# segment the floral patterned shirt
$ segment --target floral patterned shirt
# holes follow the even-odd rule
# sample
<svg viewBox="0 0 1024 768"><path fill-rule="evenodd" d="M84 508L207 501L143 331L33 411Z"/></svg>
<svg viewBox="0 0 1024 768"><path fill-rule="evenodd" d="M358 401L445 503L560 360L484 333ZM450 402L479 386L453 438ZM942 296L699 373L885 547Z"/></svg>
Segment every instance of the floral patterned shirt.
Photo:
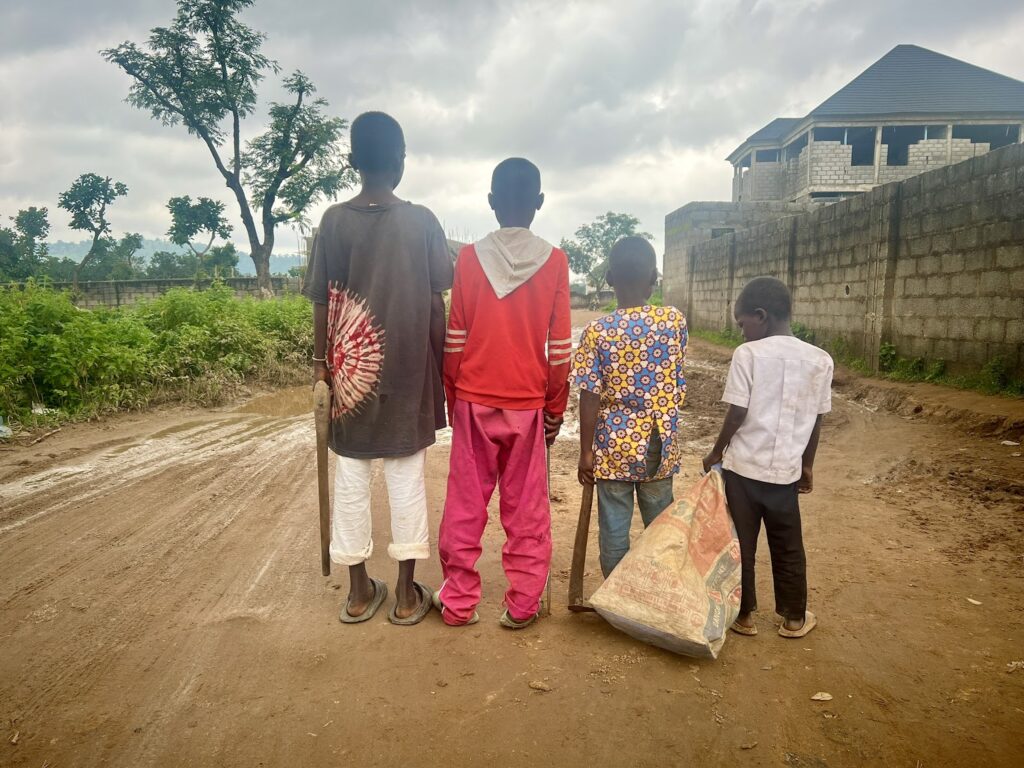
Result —
<svg viewBox="0 0 1024 768"><path fill-rule="evenodd" d="M683 368L688 336L685 316L673 307L645 306L618 310L587 325L583 331L574 359L573 379L580 389L600 395L601 400L595 439L595 475L596 479L640 482L668 478L678 471L682 443L677 437L686 387ZM656 430L662 441L662 461L654 476L647 476L645 458L652 435Z"/></svg>

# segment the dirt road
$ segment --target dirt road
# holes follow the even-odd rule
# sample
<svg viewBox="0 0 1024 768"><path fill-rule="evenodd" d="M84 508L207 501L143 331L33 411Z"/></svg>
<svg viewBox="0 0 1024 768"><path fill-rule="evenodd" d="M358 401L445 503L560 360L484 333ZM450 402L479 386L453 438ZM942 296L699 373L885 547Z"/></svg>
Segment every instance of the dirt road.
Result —
<svg viewBox="0 0 1024 768"><path fill-rule="evenodd" d="M772 632L768 552L762 548L760 636L730 637L718 662L698 662L637 644L592 615L575 616L562 609L578 500L573 439L560 440L554 451L554 615L518 634L500 628L500 527L492 520L481 565L485 591L479 626L450 630L433 614L418 628L393 628L382 615L366 625L342 626L335 618L347 586L341 569L328 580L319 576L312 430L305 387L262 397L236 410L159 412L70 427L36 446L0 452L0 762L18 766L659 766L1019 766L1024 749L1024 465L1020 447L1000 445L1024 433L1024 404L920 387L869 386L851 378L840 385L821 449L814 493L803 501L812 601L822 625L804 641L784 641ZM677 485L690 483L718 425L725 352L694 343L691 357L688 435L691 458ZM377 547L370 571L393 582L395 569L386 557L387 517L379 476L374 503ZM443 501L448 449L441 444L430 452L428 491L435 534ZM439 566L431 560L419 572L428 583L439 584ZM597 585L594 530L588 590ZM819 690L833 694L828 703L810 700Z"/></svg>

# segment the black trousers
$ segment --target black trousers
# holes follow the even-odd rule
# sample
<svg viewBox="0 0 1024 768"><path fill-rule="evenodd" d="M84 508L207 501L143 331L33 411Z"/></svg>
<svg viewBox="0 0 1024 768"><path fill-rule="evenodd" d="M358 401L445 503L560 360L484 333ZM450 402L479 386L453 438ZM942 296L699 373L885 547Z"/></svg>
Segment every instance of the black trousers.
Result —
<svg viewBox="0 0 1024 768"><path fill-rule="evenodd" d="M757 609L755 578L756 551L762 520L765 526L771 559L777 613L787 619L804 619L807 601L806 559L803 545L797 484L782 485L754 480L727 470L723 473L729 509L736 528L741 550L742 576L741 612L749 612Z"/></svg>

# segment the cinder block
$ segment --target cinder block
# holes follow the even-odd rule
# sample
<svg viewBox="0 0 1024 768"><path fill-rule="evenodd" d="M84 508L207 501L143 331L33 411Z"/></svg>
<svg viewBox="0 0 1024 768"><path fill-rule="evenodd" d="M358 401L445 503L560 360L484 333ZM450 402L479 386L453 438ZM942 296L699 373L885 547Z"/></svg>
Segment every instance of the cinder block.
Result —
<svg viewBox="0 0 1024 768"><path fill-rule="evenodd" d="M1017 245L1009 246L1002 246L995 249L995 266L1008 269L1017 268L1024 269L1024 243L1018 243Z"/></svg>
<svg viewBox="0 0 1024 768"><path fill-rule="evenodd" d="M965 260L963 254L959 253L946 253L941 256L941 270L946 273L957 273L965 270Z"/></svg>

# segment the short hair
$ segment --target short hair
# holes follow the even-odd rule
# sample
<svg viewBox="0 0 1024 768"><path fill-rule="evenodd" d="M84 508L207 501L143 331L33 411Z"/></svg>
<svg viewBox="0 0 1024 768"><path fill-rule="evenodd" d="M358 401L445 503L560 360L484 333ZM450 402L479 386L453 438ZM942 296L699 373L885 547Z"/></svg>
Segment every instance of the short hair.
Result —
<svg viewBox="0 0 1024 768"><path fill-rule="evenodd" d="M360 114L353 122L350 129L351 154L353 164L358 170L371 173L377 173L395 170L404 156L405 150L404 134L399 123L391 116L379 111L371 111Z"/></svg>
<svg viewBox="0 0 1024 768"><path fill-rule="evenodd" d="M635 284L646 282L657 267L655 250L648 240L639 236L628 236L620 239L614 244L609 254L609 269L613 272L616 282L620 284Z"/></svg>
<svg viewBox="0 0 1024 768"><path fill-rule="evenodd" d="M536 207L541 190L541 178L539 169L531 162L523 158L508 158L497 165L492 173L491 192L495 199L496 207L522 209L531 209Z"/></svg>
<svg viewBox="0 0 1024 768"><path fill-rule="evenodd" d="M737 314L752 314L758 309L762 309L770 316L779 320L790 320L792 312L792 302L789 290L785 284L777 278L764 276L752 279L744 286L736 302Z"/></svg>

